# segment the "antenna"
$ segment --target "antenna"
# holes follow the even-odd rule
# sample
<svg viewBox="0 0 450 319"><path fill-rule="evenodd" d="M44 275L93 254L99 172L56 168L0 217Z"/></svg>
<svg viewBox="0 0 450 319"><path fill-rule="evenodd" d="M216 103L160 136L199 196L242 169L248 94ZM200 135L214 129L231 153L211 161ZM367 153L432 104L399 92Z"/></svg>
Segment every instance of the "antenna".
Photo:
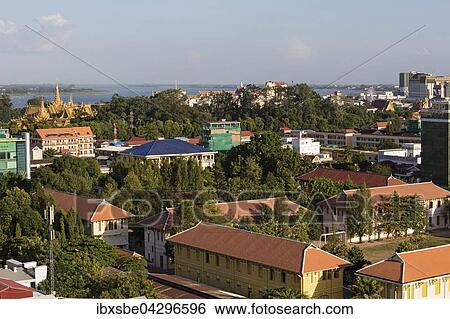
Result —
<svg viewBox="0 0 450 319"><path fill-rule="evenodd" d="M117 140L117 128L116 123L113 123L113 129L114 139L113 143L116 144Z"/></svg>
<svg viewBox="0 0 450 319"><path fill-rule="evenodd" d="M49 257L50 279L50 290L51 294L56 295L55 289L54 272L54 262L53 245L53 241L55 237L54 232L53 226L54 220L54 206L49 204L45 210L44 211L44 216L47 221L48 221L49 225Z"/></svg>
<svg viewBox="0 0 450 319"><path fill-rule="evenodd" d="M133 137L134 135L133 128L134 130L134 114L132 110L130 112L130 137Z"/></svg>

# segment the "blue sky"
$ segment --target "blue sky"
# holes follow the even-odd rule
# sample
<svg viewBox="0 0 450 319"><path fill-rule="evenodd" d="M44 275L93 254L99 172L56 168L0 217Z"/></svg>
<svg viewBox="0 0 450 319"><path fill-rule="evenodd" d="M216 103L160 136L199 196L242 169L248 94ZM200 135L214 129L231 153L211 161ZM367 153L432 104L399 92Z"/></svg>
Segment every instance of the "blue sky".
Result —
<svg viewBox="0 0 450 319"><path fill-rule="evenodd" d="M281 0L277 1L199 0L158 0L110 1L102 0L54 1L50 0L28 1L15 0L3 2L0 14L0 83L52 83L58 80L64 83L110 83L110 81L25 29L25 24L33 27L112 76L125 83L239 83L262 83L269 79L299 82L327 84L356 65L424 24L426 28L344 79L339 83L396 83L399 71L408 70L427 71L438 74L450 74L450 29L447 22L450 3L442 1L307 1Z"/></svg>

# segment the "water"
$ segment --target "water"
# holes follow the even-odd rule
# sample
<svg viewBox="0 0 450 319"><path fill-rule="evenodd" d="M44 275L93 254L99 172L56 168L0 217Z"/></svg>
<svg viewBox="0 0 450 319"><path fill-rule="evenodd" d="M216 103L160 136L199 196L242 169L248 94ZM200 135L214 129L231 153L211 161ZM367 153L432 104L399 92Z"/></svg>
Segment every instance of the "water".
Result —
<svg viewBox="0 0 450 319"><path fill-rule="evenodd" d="M90 85L78 85L77 87L81 89L86 88L97 90L108 91L103 93L91 93L87 92L76 94L72 94L74 102L80 103L93 104L111 101L112 96L115 94L128 97L137 95L142 96L150 96L152 93L175 88L175 85L168 85L162 84L160 85L133 85L129 87L132 91L120 86ZM187 92L188 95L195 95L200 91L231 91L236 89L236 85L227 84L221 85L178 85L179 88ZM14 107L24 107L29 99L34 98L39 98L41 95L30 94L28 95L11 95L11 101ZM43 95L46 101L51 101L55 97L53 92L50 94L45 94ZM69 97L68 95L62 95L63 100L67 101Z"/></svg>
<svg viewBox="0 0 450 319"><path fill-rule="evenodd" d="M128 86L132 91L120 86L108 85L78 85L77 87L81 89L86 88L97 90L108 91L103 93L91 93L87 92L76 94L72 94L74 102L90 104L95 104L110 101L112 96L116 94L127 97L136 95L143 96L150 96L152 93L175 88L175 85L159 84L154 85L134 85ZM233 91L237 88L235 84L227 84L199 85L192 84L188 85L178 85L179 88L187 92L188 95L195 95L200 91ZM316 88L315 90L322 96L330 94L339 89L344 95L358 95L365 90L358 88ZM11 95L11 100L14 107L24 107L29 99L41 97L40 95L31 94L27 95ZM45 101L51 101L54 97L53 93L44 95ZM62 99L67 101L69 96L67 95L62 95Z"/></svg>

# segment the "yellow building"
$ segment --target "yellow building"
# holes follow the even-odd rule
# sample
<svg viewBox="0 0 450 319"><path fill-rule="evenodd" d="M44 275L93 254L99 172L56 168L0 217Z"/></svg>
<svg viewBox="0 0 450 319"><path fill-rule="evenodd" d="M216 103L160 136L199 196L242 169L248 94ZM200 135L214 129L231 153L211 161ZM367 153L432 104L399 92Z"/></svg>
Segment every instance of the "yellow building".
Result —
<svg viewBox="0 0 450 319"><path fill-rule="evenodd" d="M60 126L65 126L70 124L70 120L76 117L81 117L94 116L95 114L90 104L78 104L73 102L72 97L70 97L67 103L62 100L60 96L59 84L57 82L56 86L54 99L47 105L42 97L39 105L34 105L28 104L25 110L23 117L15 121L18 124L23 127L27 127L27 124L40 123L54 124Z"/></svg>
<svg viewBox="0 0 450 319"><path fill-rule="evenodd" d="M450 299L450 245L440 246L396 254L390 258L366 267L357 271L357 275L363 277L371 278L378 281L383 287L381 294L381 298L392 299Z"/></svg>
<svg viewBox="0 0 450 319"><path fill-rule="evenodd" d="M261 298L265 290L286 287L293 288L309 298L343 298L343 269L351 264L310 244L282 238L240 230L235 228L200 222L194 227L168 238L167 241L174 245L174 252L175 274L202 283L251 298Z"/></svg>

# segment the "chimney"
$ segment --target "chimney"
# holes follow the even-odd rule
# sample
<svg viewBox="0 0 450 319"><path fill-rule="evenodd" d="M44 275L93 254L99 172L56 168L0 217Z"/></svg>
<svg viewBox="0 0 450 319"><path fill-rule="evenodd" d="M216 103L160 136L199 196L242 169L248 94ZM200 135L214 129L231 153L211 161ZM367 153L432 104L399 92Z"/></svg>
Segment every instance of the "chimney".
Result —
<svg viewBox="0 0 450 319"><path fill-rule="evenodd" d="M17 267L13 267L13 272L17 272L18 271Z"/></svg>

